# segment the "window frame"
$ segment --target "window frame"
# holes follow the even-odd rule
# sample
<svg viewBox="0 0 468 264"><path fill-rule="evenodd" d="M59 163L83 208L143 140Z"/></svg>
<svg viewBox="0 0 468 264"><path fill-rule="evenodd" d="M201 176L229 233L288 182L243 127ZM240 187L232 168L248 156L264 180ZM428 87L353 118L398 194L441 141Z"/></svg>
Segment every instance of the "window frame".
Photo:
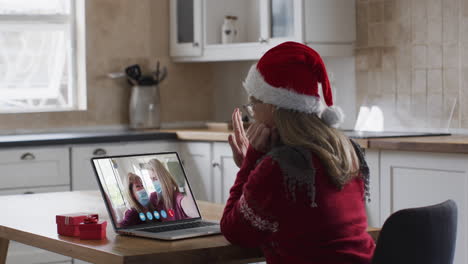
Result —
<svg viewBox="0 0 468 264"><path fill-rule="evenodd" d="M10 109L0 108L0 114L17 113L65 112L74 111L84 111L87 109L86 98L87 91L86 80L86 65L85 6L85 0L70 0L70 15L52 14L29 15L23 14L0 14L0 22L4 22L0 27L6 25L11 28L16 26L22 29L29 27L39 27L43 24L51 23L62 29L65 24L66 33L69 38L69 42L66 46L68 59L66 66L69 70L67 78L69 77L67 99L70 103L66 106L47 107L39 108L30 107L22 109L20 108Z"/></svg>

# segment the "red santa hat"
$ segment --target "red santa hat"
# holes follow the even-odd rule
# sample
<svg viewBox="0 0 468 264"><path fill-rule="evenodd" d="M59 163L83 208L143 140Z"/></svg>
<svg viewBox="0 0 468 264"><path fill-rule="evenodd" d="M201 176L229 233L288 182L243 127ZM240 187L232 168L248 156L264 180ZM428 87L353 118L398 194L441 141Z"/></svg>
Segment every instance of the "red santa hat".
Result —
<svg viewBox="0 0 468 264"><path fill-rule="evenodd" d="M244 82L244 86L248 94L262 101L276 106L282 108L294 110L306 113L312 113L316 114L328 125L336 128L342 123L344 116L341 108L333 105L333 101L332 92L327 73L324 63L319 54L311 48L303 44L294 42L285 42L271 49L263 55L257 64L252 66ZM319 83L321 84L323 97L327 107L322 106L319 93Z"/></svg>

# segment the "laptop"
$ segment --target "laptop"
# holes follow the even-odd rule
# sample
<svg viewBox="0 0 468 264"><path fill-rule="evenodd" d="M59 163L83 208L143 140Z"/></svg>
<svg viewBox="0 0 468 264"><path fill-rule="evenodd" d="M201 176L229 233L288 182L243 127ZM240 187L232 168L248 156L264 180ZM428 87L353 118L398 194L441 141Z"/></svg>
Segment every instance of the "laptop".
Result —
<svg viewBox="0 0 468 264"><path fill-rule="evenodd" d="M216 234L220 234L220 227L218 222L203 220L186 175L177 152L165 152L161 153L100 157L91 159L98 183L115 231L119 234L167 240L172 240Z"/></svg>

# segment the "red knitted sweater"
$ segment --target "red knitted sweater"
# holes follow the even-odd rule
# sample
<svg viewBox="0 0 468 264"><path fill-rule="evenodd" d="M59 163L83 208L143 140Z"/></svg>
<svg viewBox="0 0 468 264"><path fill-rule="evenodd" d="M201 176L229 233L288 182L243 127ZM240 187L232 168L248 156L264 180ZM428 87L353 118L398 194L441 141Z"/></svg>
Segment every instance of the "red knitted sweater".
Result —
<svg viewBox="0 0 468 264"><path fill-rule="evenodd" d="M341 264L353 263L365 264L370 262L375 246L373 241L366 231L367 223L364 199L364 184L362 178L355 178L340 190L332 184L318 158L311 156L315 175L314 203L311 207L310 196L307 189L296 187L293 199L284 176L284 168L272 157L267 155L257 162L263 155L250 146L230 193L221 222L221 230L225 237L232 243L247 247L261 247L268 263L300 263Z"/></svg>

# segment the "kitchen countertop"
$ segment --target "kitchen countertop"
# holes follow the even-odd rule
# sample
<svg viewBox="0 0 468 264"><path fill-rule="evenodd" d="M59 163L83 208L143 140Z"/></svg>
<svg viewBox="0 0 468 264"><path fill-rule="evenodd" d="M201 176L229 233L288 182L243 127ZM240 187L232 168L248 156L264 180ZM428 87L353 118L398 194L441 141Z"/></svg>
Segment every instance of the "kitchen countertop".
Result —
<svg viewBox="0 0 468 264"><path fill-rule="evenodd" d="M126 141L160 140L177 140L177 136L174 132L152 131L127 131L123 130L121 131L99 132L83 132L61 133L50 133L30 134L0 135L0 148L9 147L43 146L53 145L74 144L83 144L104 143Z"/></svg>
<svg viewBox="0 0 468 264"><path fill-rule="evenodd" d="M220 142L227 142L229 134L233 131L226 128L197 128L189 129L185 128L183 129L157 129L140 131L126 130L103 132L84 132L62 133L23 134L13 135L0 135L0 148L13 147L42 146L72 144L89 144L119 142L153 140L176 140ZM363 148L376 149L427 152L456 153L468 154L468 135L454 135L450 136L412 137L360 139L355 139Z"/></svg>
<svg viewBox="0 0 468 264"><path fill-rule="evenodd" d="M228 141L228 136L234 132L228 129L210 129L198 128L196 129L163 129L158 131L171 132L176 133L179 140L188 140L209 141ZM354 139L357 143L361 145L361 147L366 148L368 147L368 139Z"/></svg>
<svg viewBox="0 0 468 264"><path fill-rule="evenodd" d="M468 135L452 135L450 136L417 137L413 137L403 138L405 137L395 138L369 139L368 142L368 147L371 149L378 149L393 150L406 151L429 152L456 153L468 154Z"/></svg>

